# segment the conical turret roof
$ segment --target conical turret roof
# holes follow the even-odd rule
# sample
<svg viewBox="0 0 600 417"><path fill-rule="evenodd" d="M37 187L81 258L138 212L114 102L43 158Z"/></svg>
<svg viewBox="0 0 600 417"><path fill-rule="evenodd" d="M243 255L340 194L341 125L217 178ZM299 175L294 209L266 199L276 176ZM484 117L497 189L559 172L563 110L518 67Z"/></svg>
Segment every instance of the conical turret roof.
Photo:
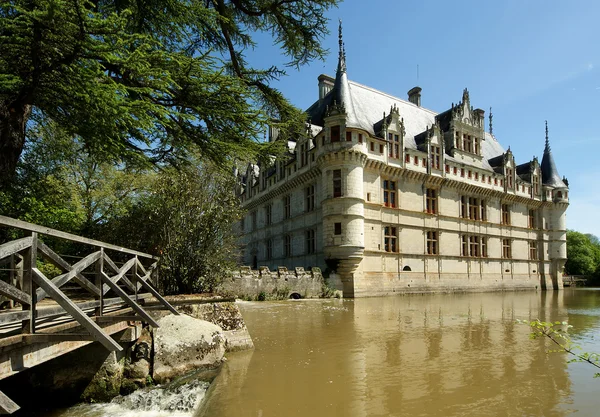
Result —
<svg viewBox="0 0 600 417"><path fill-rule="evenodd" d="M548 126L546 120L546 134L545 147L543 156L541 164L542 178L542 184L550 186L557 188L567 188L567 187L561 178L556 167L551 151L548 134Z"/></svg>

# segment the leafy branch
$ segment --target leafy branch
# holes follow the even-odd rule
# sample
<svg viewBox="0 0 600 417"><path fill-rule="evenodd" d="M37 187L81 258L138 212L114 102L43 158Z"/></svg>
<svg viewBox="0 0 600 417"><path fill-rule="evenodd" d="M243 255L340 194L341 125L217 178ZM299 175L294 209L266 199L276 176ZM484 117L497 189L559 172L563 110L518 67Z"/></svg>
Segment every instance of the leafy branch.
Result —
<svg viewBox="0 0 600 417"><path fill-rule="evenodd" d="M549 353L567 353L575 357L567 362L577 362L584 362L589 364L600 370L600 354L597 353L583 352L580 346L575 344L568 333L568 329L573 328L566 321L544 322L537 319L535 321L517 320L517 323L529 325L532 330L530 334L530 339L536 339L542 337L550 339L558 348L553 350L549 350ZM596 372L593 377L600 377L600 372Z"/></svg>

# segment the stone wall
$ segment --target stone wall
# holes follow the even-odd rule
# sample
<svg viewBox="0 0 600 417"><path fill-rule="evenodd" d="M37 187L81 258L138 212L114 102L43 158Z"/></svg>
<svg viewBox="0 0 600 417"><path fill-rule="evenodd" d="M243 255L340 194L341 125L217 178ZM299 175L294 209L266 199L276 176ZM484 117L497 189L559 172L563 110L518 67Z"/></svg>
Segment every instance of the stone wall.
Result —
<svg viewBox="0 0 600 417"><path fill-rule="evenodd" d="M237 271L233 271L229 276L225 278L218 290L219 293L227 294L246 299L257 299L261 294L268 299L278 298L280 299L294 297L298 295L302 298L315 298L320 296L322 292L323 278L320 268L313 267L309 272L302 267L297 267L293 270L289 270L285 267L278 267L277 271L270 271L268 267L262 266L257 270L253 270L249 267L242 267Z"/></svg>

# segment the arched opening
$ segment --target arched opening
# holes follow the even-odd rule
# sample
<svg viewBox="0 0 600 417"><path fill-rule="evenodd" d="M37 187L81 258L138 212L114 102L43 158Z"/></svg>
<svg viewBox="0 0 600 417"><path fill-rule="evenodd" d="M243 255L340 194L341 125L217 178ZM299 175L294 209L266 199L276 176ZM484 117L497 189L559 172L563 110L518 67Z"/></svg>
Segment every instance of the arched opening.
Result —
<svg viewBox="0 0 600 417"><path fill-rule="evenodd" d="M406 265L407 266L404 266L402 270L405 271L411 271L411 270L410 266Z"/></svg>
<svg viewBox="0 0 600 417"><path fill-rule="evenodd" d="M297 300L302 298L300 294L296 292L294 292L290 294L289 298L292 299Z"/></svg>

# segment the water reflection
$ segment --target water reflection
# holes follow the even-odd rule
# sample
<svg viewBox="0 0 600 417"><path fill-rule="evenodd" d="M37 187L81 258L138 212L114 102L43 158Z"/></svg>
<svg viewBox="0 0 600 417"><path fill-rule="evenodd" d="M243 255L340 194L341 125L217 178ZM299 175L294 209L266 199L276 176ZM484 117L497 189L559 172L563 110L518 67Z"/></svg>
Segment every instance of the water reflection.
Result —
<svg viewBox="0 0 600 417"><path fill-rule="evenodd" d="M268 303L245 303L241 307L256 346L256 351L230 355L229 361L211 389L209 400L200 414L207 416L424 416L562 416L579 409L578 416L596 415L593 393L574 392L573 382L593 384L592 371L574 375L564 355L545 353L549 346L544 340L529 340L529 328L515 324L515 319L569 320L581 335L598 334L600 326L600 300L598 292L565 291L558 293L515 293L411 296L385 298Z"/></svg>

